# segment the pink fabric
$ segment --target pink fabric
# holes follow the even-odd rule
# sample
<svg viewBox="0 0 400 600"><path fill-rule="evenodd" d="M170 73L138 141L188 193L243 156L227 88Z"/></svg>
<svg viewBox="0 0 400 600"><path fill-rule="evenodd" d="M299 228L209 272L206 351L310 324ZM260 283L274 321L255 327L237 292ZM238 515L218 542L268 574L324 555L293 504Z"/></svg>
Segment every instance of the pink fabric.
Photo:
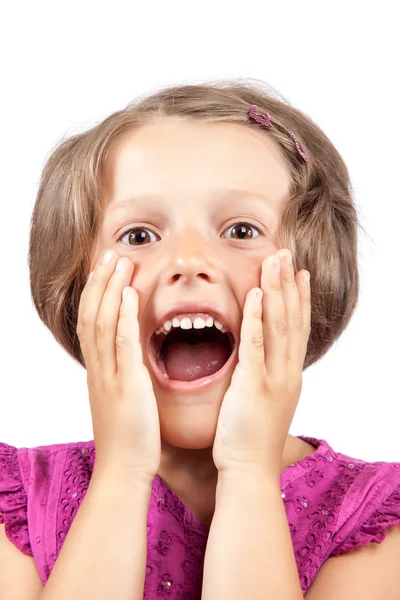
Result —
<svg viewBox="0 0 400 600"><path fill-rule="evenodd" d="M313 454L295 463L281 473L281 488L303 593L307 592L320 568L329 557L339 555L371 542L380 543L385 539L386 529L400 523L400 463L375 462L371 463L349 457L333 450L325 440L302 436L297 436L316 447ZM24 553L33 557L44 585L48 579L64 541L89 485L95 459L94 441L89 441L18 449L0 442L0 523L5 523L6 534L13 544ZM144 598L167 597L171 600L181 598L200 600L208 528L199 522L186 506L158 476L154 478L148 518L148 551Z"/></svg>

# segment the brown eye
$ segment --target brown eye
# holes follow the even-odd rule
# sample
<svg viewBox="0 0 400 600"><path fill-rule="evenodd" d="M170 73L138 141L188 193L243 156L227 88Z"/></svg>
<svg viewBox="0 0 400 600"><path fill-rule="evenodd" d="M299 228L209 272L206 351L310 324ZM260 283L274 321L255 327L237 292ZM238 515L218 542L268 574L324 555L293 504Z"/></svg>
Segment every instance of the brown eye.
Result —
<svg viewBox="0 0 400 600"><path fill-rule="evenodd" d="M256 230L260 233L259 229L253 225L249 223L237 223L227 229L226 231L231 230L235 236L237 235L238 237L233 239L238 239L242 240L247 239L252 239L259 236L254 236L250 229Z"/></svg>
<svg viewBox="0 0 400 600"><path fill-rule="evenodd" d="M122 241L125 236L128 236L128 245L138 246L145 245L149 238L149 235L142 232L150 232L150 230L142 227L135 227L137 228L132 228L124 232L117 241Z"/></svg>

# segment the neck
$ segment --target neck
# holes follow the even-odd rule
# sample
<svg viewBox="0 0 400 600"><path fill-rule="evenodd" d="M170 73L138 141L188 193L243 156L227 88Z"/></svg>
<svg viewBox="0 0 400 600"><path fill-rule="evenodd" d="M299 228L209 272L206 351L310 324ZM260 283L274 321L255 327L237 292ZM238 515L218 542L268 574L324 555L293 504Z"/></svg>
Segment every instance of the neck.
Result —
<svg viewBox="0 0 400 600"><path fill-rule="evenodd" d="M212 458L212 447L200 449L184 449L176 447L162 441L162 455L159 474L164 480L163 474L183 474L193 477L194 481L203 482L214 481L217 477L218 473ZM289 434L286 440L282 456L281 471L285 470L289 465L306 455L304 444L301 440Z"/></svg>
<svg viewBox="0 0 400 600"><path fill-rule="evenodd" d="M162 455L160 469L160 476L162 472L175 473L183 472L188 475L191 474L195 480L202 481L207 481L213 479L217 476L217 470L212 458L212 447L200 449L186 449L178 448L162 441Z"/></svg>

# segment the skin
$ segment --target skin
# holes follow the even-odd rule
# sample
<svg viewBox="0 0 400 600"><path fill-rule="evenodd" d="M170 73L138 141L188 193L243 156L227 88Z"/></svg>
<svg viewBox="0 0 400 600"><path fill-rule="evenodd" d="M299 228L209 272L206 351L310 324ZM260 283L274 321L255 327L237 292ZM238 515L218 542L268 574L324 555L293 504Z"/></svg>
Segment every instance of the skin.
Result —
<svg viewBox="0 0 400 600"><path fill-rule="evenodd" d="M278 253L280 246L277 234L279 214L289 197L290 177L275 143L264 133L233 124L199 124L163 121L128 133L114 145L104 173L106 206L101 231L96 243L92 264L96 263L107 249L113 249L120 256L127 256L136 266L130 283L139 294L139 311L138 316L143 359L152 379L159 412L162 443L162 457L159 474L203 522L210 523L218 474L212 459L212 451L219 412L224 395L229 387L235 364L222 381L210 390L191 396L171 394L160 388L151 370L145 341L152 330L151 319L171 303L180 300L202 299L214 302L233 315L236 323L241 324L246 294L251 288L260 285L262 261L268 256ZM315 451L314 447L288 434L282 457L282 470ZM160 196L140 204L132 198L123 209L116 210L117 203L145 193ZM234 200L222 195L224 189L238 189L248 191ZM246 230L248 239L240 239L237 226L248 222ZM140 228L135 235L127 233L130 228ZM153 208L159 211L158 215L151 213Z"/></svg>

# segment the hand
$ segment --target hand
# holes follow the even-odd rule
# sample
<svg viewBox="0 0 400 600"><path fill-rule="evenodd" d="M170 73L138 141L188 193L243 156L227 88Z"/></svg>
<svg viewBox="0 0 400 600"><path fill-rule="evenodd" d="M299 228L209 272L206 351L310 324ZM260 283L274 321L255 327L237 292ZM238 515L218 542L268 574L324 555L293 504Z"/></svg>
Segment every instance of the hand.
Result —
<svg viewBox="0 0 400 600"><path fill-rule="evenodd" d="M310 330L311 309L310 304L310 285L302 280L305 271L300 271L294 276L293 265L281 260L281 274L273 268L274 260L292 253L283 248L275 255L267 257L263 262L261 280L262 300L257 300L255 293L258 288L251 288L246 297L239 346L239 360L232 377L231 383L224 397L219 416L213 450L213 459L218 471L254 467L279 475L283 450L302 389L302 373Z"/></svg>
<svg viewBox="0 0 400 600"><path fill-rule="evenodd" d="M99 263L93 271L93 277L87 282L80 299L77 331L86 367L96 455L96 467L123 468L128 475L151 482L159 468L161 457L161 447L159 415L150 375L142 360L142 352L139 339L138 310L138 295L135 289L129 286L135 265L126 257L122 259L123 268L119 271L115 270L117 256L113 252L110 264ZM122 300L122 292L125 287L129 292L128 299Z"/></svg>

